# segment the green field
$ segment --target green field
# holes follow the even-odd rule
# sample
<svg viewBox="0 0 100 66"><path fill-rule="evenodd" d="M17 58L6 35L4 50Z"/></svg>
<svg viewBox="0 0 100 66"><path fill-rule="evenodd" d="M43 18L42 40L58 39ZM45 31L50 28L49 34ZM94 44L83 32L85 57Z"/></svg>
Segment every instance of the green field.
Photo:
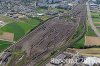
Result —
<svg viewBox="0 0 100 66"><path fill-rule="evenodd" d="M40 20L37 18L30 18L28 19L22 19L18 21L20 22L13 22L9 23L3 27L0 28L0 33L7 32L14 33L14 41L17 41L26 34L32 29L39 25L41 20ZM5 49L11 45L11 43L6 41L0 41L0 52Z"/></svg>
<svg viewBox="0 0 100 66"><path fill-rule="evenodd" d="M24 28L25 33L29 32L30 30L31 29L35 27L40 24L40 21L42 21L36 18L32 19L33 18L28 18L30 19L25 19L21 21L23 22L18 22L17 25L19 25L23 30Z"/></svg>
<svg viewBox="0 0 100 66"><path fill-rule="evenodd" d="M100 12L91 12L91 16L92 16L94 22L100 22Z"/></svg>
<svg viewBox="0 0 100 66"><path fill-rule="evenodd" d="M84 46L85 40L85 36L73 45L74 48L83 48ZM87 26L87 29L86 36L96 36L96 35L93 30L92 30L90 26Z"/></svg>
<svg viewBox="0 0 100 66"><path fill-rule="evenodd" d="M16 41L22 37L27 33L33 28L40 24L40 21L36 19L27 19L29 20L24 21L26 20L23 21L10 23L1 28L1 31L5 32L9 32L14 33L14 41Z"/></svg>
<svg viewBox="0 0 100 66"><path fill-rule="evenodd" d="M39 13L44 13L45 11L45 9L39 7L35 10Z"/></svg>
<svg viewBox="0 0 100 66"><path fill-rule="evenodd" d="M39 18L44 21L52 17L48 15L46 15L39 17Z"/></svg>
<svg viewBox="0 0 100 66"><path fill-rule="evenodd" d="M93 21L96 22L100 22L100 18L93 18Z"/></svg>
<svg viewBox="0 0 100 66"><path fill-rule="evenodd" d="M85 40L85 36L82 38L73 45L74 48L83 48L84 46ZM96 36L95 32L94 32L90 26L91 25L87 25L87 31L85 35L88 36ZM77 34L79 35L78 31ZM81 29L78 30L81 31Z"/></svg>
<svg viewBox="0 0 100 66"><path fill-rule="evenodd" d="M94 32L90 26L87 27L87 31L86 35L89 36L96 36L95 32Z"/></svg>
<svg viewBox="0 0 100 66"><path fill-rule="evenodd" d="M5 41L1 41L0 39L0 52L3 51L3 50L11 45L11 42Z"/></svg>
<svg viewBox="0 0 100 66"><path fill-rule="evenodd" d="M14 33L14 37L15 35L14 40L14 41L18 41L17 40L21 38L19 37L22 37L25 33L23 29L24 28L22 28L18 25L15 23L10 23L0 29L4 32L9 32Z"/></svg>
<svg viewBox="0 0 100 66"><path fill-rule="evenodd" d="M97 28L99 32L100 32L100 28Z"/></svg>
<svg viewBox="0 0 100 66"><path fill-rule="evenodd" d="M95 26L100 26L100 24L95 24Z"/></svg>
<svg viewBox="0 0 100 66"><path fill-rule="evenodd" d="M73 47L75 48L79 48L79 49L84 47L85 39L85 37L83 37L83 38L79 40L79 41L75 43Z"/></svg>

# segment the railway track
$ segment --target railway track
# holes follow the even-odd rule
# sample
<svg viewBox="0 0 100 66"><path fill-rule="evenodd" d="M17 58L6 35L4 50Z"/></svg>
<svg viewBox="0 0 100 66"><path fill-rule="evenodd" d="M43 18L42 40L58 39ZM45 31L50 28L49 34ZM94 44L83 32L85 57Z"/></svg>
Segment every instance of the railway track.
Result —
<svg viewBox="0 0 100 66"><path fill-rule="evenodd" d="M62 42L66 43L64 42L68 40L69 40L69 39L72 35L76 29L77 25L78 27L77 23L71 22L65 19L59 19L59 17L56 17L48 21L34 30L24 38L9 49L7 50L9 51L13 53L13 52L20 51L24 51L26 55L22 58L26 58L30 57L32 59L27 59L28 63L23 64L20 66L35 66L33 65L37 63L36 62L40 60L41 58L42 57L49 53L49 52L53 51L54 48L58 48L60 46L64 44ZM20 59L19 57L15 59L10 65L11 66L15 66L19 63L18 60L19 59Z"/></svg>
<svg viewBox="0 0 100 66"><path fill-rule="evenodd" d="M72 13L65 15L64 16L74 17L75 22L74 23L73 19L71 19L56 17L54 18L49 20L37 28L31 32L21 40L7 50L8 52L9 50L12 54L17 51L23 51L25 53L23 58L19 63L18 61L19 58L20 60L19 56L17 59L16 57L14 61L10 61L10 60L8 61L12 63L8 66L18 66L18 64L20 64L20 62L24 61L23 59L26 58L27 62L26 62L19 66L36 66L35 65L39 60L43 59L45 55L54 50L54 48L58 48L63 45L67 43L65 42L68 41L72 36L79 25L82 24L84 25L85 20L84 22L85 17L84 19L85 16L83 12L82 10L84 10L84 6L82 5L77 5L76 7L72 9ZM7 66L6 63L5 66ZM82 16L83 14L84 16ZM71 15L72 14L74 15Z"/></svg>

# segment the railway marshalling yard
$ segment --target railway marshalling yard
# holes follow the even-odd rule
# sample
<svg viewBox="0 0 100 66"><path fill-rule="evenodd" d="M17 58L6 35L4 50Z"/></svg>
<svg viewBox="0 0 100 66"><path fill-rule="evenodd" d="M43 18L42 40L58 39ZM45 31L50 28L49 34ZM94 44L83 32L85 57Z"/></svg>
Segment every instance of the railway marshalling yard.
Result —
<svg viewBox="0 0 100 66"><path fill-rule="evenodd" d="M38 60L42 59L45 55L54 50L54 48L59 48L69 40L70 38L74 33L76 29L77 23L69 22L63 19L58 19L60 18L56 17L42 25L36 29L28 35L23 39L21 40L23 41L19 41L16 45L13 46L13 51L19 51L21 50L26 52L24 53L28 54L23 57L28 59L28 57L32 58L31 60L27 60L29 63L28 64L24 63L24 64L20 66L34 66L34 65ZM17 64L22 64L19 62L20 63L16 63L20 57L17 57L17 59L15 58L14 62L10 63L10 66L14 66L13 65L17 66ZM22 61L25 59L20 60ZM63 20L63 24L62 22Z"/></svg>
<svg viewBox="0 0 100 66"><path fill-rule="evenodd" d="M7 57L5 58L9 60L6 61L4 57L3 59L4 59L1 64L3 66L39 66L37 65L42 61L46 61L44 60L48 59L46 60L51 59L49 58L55 54L59 54L60 53L68 47L70 47L72 43L79 39L77 39L78 36L78 38L82 37L84 35L86 26L85 23L86 25L86 6L83 2L81 6L81 4L79 4L72 9L71 11L72 12L64 15L65 16L60 16L52 18L48 20L43 24L39 26L31 32L28 34L14 45L13 45L6 50L5 54ZM77 33L78 30L80 30L82 31L78 32L79 37L78 35L77 37ZM40 66L42 66L42 65L38 65Z"/></svg>

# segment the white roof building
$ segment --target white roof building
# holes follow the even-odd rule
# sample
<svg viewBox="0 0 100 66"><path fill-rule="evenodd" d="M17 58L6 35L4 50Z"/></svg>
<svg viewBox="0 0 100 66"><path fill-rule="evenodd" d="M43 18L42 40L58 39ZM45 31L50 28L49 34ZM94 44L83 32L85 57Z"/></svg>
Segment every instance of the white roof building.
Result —
<svg viewBox="0 0 100 66"><path fill-rule="evenodd" d="M64 63L64 60L66 56L65 54L61 54L59 55L55 58L52 58L50 62L51 63L57 65L62 64L60 63Z"/></svg>
<svg viewBox="0 0 100 66"><path fill-rule="evenodd" d="M84 62L82 63L87 64L90 66L94 66L92 65L96 64L100 63L100 58L94 57L87 57L84 61Z"/></svg>

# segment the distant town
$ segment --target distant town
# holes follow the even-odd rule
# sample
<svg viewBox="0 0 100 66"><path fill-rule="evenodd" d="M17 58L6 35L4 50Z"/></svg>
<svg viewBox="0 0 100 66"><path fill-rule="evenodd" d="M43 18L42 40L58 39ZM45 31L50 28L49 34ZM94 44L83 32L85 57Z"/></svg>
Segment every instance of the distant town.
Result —
<svg viewBox="0 0 100 66"><path fill-rule="evenodd" d="M63 9L68 10L72 8L73 4L70 3L70 0L69 1L67 0L62 0L64 1L60 0L46 0L34 1L30 0L27 2L26 3L27 0L6 0L8 1L3 0L1 1L0 2L0 14L3 14L10 17L15 18L21 18L29 16L33 17L45 15L45 14L50 15L56 15L60 12L56 10L59 9ZM37 12L40 10L38 9L42 9L45 11L41 12ZM52 10L51 12L50 8L56 9L54 10L56 11ZM59 11L62 12L64 11Z"/></svg>

